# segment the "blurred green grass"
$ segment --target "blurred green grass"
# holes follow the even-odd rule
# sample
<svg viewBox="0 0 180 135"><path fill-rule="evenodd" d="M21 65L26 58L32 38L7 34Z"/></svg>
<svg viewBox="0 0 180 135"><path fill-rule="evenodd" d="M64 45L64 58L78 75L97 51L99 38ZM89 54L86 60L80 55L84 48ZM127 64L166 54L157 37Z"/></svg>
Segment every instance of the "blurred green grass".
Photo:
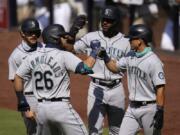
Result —
<svg viewBox="0 0 180 135"><path fill-rule="evenodd" d="M4 109L0 108L0 135L24 135L26 134L25 127L23 121L23 120L20 113L19 112L7 109ZM105 128L103 132L103 135L108 135L108 128ZM137 135L142 135L140 134L139 134Z"/></svg>
<svg viewBox="0 0 180 135"><path fill-rule="evenodd" d="M0 108L0 135L24 135L26 134L25 129L25 127L20 113L16 111L5 109Z"/></svg>

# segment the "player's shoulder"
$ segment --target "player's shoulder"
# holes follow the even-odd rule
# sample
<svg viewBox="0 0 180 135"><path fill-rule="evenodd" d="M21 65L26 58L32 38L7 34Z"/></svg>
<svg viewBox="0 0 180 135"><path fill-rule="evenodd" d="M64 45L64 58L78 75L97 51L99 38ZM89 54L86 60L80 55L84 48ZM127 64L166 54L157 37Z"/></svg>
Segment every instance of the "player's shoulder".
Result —
<svg viewBox="0 0 180 135"><path fill-rule="evenodd" d="M127 44L128 45L130 45L129 38L126 37L123 33L119 32L116 36L116 37L119 41Z"/></svg>
<svg viewBox="0 0 180 135"><path fill-rule="evenodd" d="M21 56L23 56L21 55L26 52L23 51L22 45L20 43L12 52L9 58L15 58Z"/></svg>
<svg viewBox="0 0 180 135"><path fill-rule="evenodd" d="M156 63L163 64L161 60L157 54L155 52L151 51L149 54L149 58L152 64L158 64Z"/></svg>
<svg viewBox="0 0 180 135"><path fill-rule="evenodd" d="M101 38L100 33L100 31L92 31L94 32L90 32L84 35L83 38L90 39L88 40L100 39Z"/></svg>

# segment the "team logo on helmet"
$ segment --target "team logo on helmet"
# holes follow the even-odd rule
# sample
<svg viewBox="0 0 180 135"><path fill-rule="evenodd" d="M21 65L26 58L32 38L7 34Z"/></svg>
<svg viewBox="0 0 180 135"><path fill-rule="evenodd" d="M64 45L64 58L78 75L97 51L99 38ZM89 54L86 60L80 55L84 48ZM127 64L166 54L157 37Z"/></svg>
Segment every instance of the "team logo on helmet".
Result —
<svg viewBox="0 0 180 135"><path fill-rule="evenodd" d="M113 14L111 9L105 9L105 13L103 13L107 16L111 16Z"/></svg>
<svg viewBox="0 0 180 135"><path fill-rule="evenodd" d="M164 79L165 77L164 78L164 73L163 72L159 72L158 75L158 76L160 79Z"/></svg>
<svg viewBox="0 0 180 135"><path fill-rule="evenodd" d="M37 27L35 26L37 25L33 22L31 22L32 29L33 28Z"/></svg>

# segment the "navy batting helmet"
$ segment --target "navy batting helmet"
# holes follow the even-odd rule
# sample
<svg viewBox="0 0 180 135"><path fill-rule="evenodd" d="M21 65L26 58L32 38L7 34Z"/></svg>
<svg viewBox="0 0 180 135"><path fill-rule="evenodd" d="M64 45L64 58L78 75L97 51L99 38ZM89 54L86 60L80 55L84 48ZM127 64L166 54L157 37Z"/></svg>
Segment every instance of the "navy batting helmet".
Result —
<svg viewBox="0 0 180 135"><path fill-rule="evenodd" d="M120 12L119 8L114 6L109 6L105 7L102 11L101 15L101 19L109 19L114 20L119 22L120 20L121 15Z"/></svg>
<svg viewBox="0 0 180 135"><path fill-rule="evenodd" d="M138 38L142 39L147 43L152 42L152 30L150 28L143 24L139 24L137 25L132 25L130 28L128 35L126 37L130 38L131 39L129 40Z"/></svg>
<svg viewBox="0 0 180 135"><path fill-rule="evenodd" d="M52 24L54 25L50 25L45 28L42 33L42 36L44 43L58 44L59 42L59 38L64 36L66 33L63 26L59 24Z"/></svg>
<svg viewBox="0 0 180 135"><path fill-rule="evenodd" d="M37 20L32 18L27 18L29 19L24 20L21 25L21 31L25 34L30 34L34 33L35 34L39 37L41 33L41 32L38 21Z"/></svg>

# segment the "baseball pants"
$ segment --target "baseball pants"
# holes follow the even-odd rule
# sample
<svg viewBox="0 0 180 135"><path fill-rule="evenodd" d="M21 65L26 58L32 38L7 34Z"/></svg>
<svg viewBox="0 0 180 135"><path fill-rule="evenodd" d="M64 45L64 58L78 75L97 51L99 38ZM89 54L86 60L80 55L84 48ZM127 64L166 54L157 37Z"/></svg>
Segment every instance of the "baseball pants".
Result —
<svg viewBox="0 0 180 135"><path fill-rule="evenodd" d="M45 102L40 102L38 105L37 119L38 125L38 131L37 135L49 135L48 133L50 130L51 134L52 135L59 135L63 134L64 135L88 135L87 130L83 122L76 111L72 108L72 105L68 102L60 101L56 102L48 101L43 101Z"/></svg>
<svg viewBox="0 0 180 135"><path fill-rule="evenodd" d="M122 122L120 129L119 135L134 135L138 132L140 128L143 128L144 134L145 135L152 135L153 133L153 126L151 127L152 122L156 111L156 104L147 104L149 105L138 107L140 108L133 108L129 106L128 107Z"/></svg>
<svg viewBox="0 0 180 135"><path fill-rule="evenodd" d="M103 126L105 115L107 115L109 127L109 135L118 135L121 122L124 115L125 102L125 98L124 89L121 83L112 88L104 87L92 82L91 81L88 93L88 109L87 107L88 113L88 122L89 134L92 135L101 135L103 130Z"/></svg>

